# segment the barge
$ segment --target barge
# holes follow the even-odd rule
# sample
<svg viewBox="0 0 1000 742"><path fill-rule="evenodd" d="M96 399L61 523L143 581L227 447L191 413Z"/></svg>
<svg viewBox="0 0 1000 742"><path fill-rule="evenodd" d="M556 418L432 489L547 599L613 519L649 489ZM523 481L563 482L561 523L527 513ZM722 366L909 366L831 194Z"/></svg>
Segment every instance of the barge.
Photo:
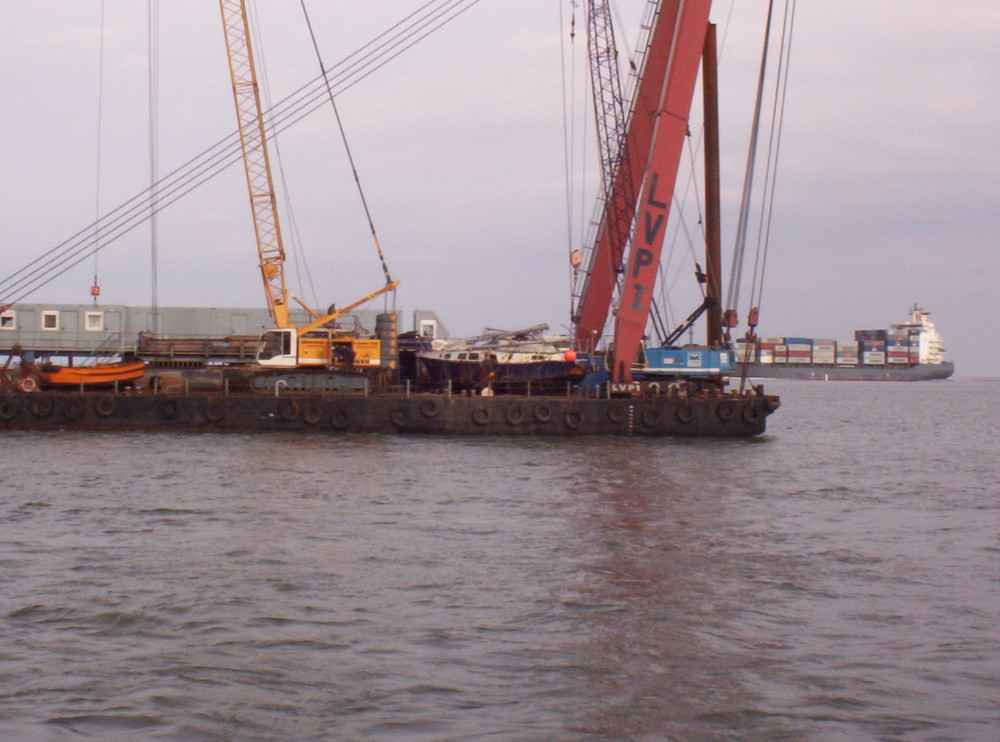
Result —
<svg viewBox="0 0 1000 742"><path fill-rule="evenodd" d="M779 407L779 399L758 387L745 394L700 392L690 397L678 389L652 390L629 397L583 397L579 395L508 395L484 396L397 392L348 394L293 394L269 396L247 393L154 394L137 392L78 392L48 391L0 394L0 430L118 431L232 433L285 432L327 434L372 433L471 436L644 436L751 437L764 433L767 416Z"/></svg>
<svg viewBox="0 0 1000 742"><path fill-rule="evenodd" d="M137 357L146 365L142 379L110 392L89 389L81 376L80 389L18 388L13 372L0 379L0 430L379 433L568 436L584 435L742 437L761 435L780 401L760 386L727 390L724 375L642 374L650 368L638 362L652 316L652 298L699 68L704 64L705 120L713 132L706 144L706 273L696 270L703 301L682 328L706 311L708 345L719 346L722 335L715 28L709 21L710 0L687 3L663 0L648 5L630 104L620 88L620 76L598 60L618 61L605 6L592 8L591 60L604 185L600 197L602 215L585 259L579 248L569 254L574 273L572 332L565 349L502 344L462 350L421 347L428 339L421 326L410 339L396 332L394 281L370 219L372 238L386 283L343 307L311 308L289 292L285 279L285 256L267 147L268 132L254 66L245 0L219 0L260 269L267 305L267 319L258 329L248 322L202 343L163 337L155 308L144 324L139 353L120 353L121 361ZM386 304L372 326L343 327L343 319L380 296ZM91 291L95 305L85 313L85 332L106 331L109 319L96 304L100 291L96 276ZM18 334L21 310L13 302L0 305L0 330ZM57 334L67 318L52 310L42 311L40 332ZM243 362L252 335L259 335L252 363ZM73 358L76 348L54 348L49 355ZM7 293L16 298L24 287L15 279ZM37 347L20 358L35 364ZM293 301L309 316L296 319ZM90 355L109 349L102 343Z"/></svg>

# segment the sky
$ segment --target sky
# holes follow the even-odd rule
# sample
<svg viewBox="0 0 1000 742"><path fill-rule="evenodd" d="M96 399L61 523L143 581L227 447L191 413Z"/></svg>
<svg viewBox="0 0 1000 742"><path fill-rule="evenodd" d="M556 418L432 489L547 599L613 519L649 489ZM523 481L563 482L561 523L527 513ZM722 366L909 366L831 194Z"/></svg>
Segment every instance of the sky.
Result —
<svg viewBox="0 0 1000 742"><path fill-rule="evenodd" d="M852 339L854 330L881 328L903 320L913 302L930 311L959 376L1000 376L1000 347L990 320L1000 315L1000 164L995 126L1000 119L1000 8L994 0L968 0L952 5L914 0L797 4L758 334ZM435 309L453 336L478 334L486 326L514 329L547 322L555 333L568 330L570 308L569 250L583 243L596 203L593 115L588 111L582 11L575 40L569 39L572 0L481 0L449 24L337 95L337 108L392 279L402 281L395 302L399 310ZM0 279L59 244L150 185L148 3L135 0L7 0L0 40ZM334 114L327 105L271 142L284 230L291 292L317 307L354 302L385 282ZM161 306L255 307L264 305L243 171L237 164L160 212L157 222L157 296ZM206 0L160 2L156 143L161 176L234 131L236 122L218 5ZM712 4L720 40L724 266L727 280L746 159L766 7L764 0L725 0ZM31 302L86 303L96 273L107 304L149 305L152 296L150 230L143 225L24 299ZM256 50L266 92L276 102L314 78L319 68L299 2L256 0L250 3L259 31ZM425 0L306 2L323 61L329 67L425 4ZM677 229L664 250L672 323L697 305L690 246ZM625 52L635 46L644 0L617 0ZM689 229L698 229L686 158L677 185ZM700 112L692 112L693 141L700 128Z"/></svg>

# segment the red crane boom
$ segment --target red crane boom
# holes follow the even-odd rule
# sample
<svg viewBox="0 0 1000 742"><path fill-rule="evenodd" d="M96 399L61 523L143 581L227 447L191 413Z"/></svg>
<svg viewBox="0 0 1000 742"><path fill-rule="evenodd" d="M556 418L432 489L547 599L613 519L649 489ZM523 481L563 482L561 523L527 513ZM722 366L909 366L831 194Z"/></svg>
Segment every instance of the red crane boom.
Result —
<svg viewBox="0 0 1000 742"><path fill-rule="evenodd" d="M631 381L631 366L637 356L648 319L668 218L696 82L707 32L711 0L665 0L664 5L677 12L666 15L674 18L672 40L665 75L655 111L651 144L638 204L638 214L621 297L615 319L612 379L617 382ZM665 23L662 8L658 23Z"/></svg>
<svg viewBox="0 0 1000 742"><path fill-rule="evenodd" d="M675 27L682 0L664 0L654 15L654 24L643 56L644 62L635 91L629 115L624 145L619 155L626 165L615 168L614 182L606 199L605 208L589 266L589 274L578 305L575 320L575 344L581 350L592 351L601 338L612 303L617 277L618 262L614 258L616 236L630 233L635 211L635 196L640 190L650 149L660 99L673 44Z"/></svg>
<svg viewBox="0 0 1000 742"><path fill-rule="evenodd" d="M628 167L618 167L592 255L586 285L580 299L575 320L575 341L578 348L591 351L600 339L611 307L616 283L615 235L634 231L614 324L612 378L617 383L631 380L631 366L637 356L648 319L670 206L707 31L711 0L662 0L655 16L628 123L626 138L620 157L628 159ZM629 208L616 208L629 198L626 194L639 194Z"/></svg>

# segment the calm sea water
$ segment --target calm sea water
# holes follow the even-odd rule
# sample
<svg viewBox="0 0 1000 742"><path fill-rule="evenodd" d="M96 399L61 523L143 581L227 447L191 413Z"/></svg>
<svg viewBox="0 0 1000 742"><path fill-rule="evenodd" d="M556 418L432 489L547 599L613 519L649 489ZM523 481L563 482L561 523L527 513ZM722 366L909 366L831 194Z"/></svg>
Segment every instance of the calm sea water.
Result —
<svg viewBox="0 0 1000 742"><path fill-rule="evenodd" d="M784 399L765 437L753 441L447 440L403 437L3 434L0 469L0 740L773 740L997 742L1000 730L1000 381L961 380L910 384L771 382Z"/></svg>

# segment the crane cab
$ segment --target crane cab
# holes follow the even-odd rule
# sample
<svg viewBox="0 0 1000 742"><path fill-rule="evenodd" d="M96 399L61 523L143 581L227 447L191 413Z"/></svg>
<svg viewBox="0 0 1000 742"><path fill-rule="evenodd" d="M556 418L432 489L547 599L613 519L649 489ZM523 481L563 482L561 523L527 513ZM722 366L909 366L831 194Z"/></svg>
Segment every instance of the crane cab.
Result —
<svg viewBox="0 0 1000 742"><path fill-rule="evenodd" d="M260 337L256 352L256 360L259 365L268 367L295 368L306 366L329 366L331 362L331 336L329 331L312 331L300 337L295 327L267 330Z"/></svg>
<svg viewBox="0 0 1000 742"><path fill-rule="evenodd" d="M314 330L299 336L295 327L266 330L260 337L256 351L256 364L267 367L294 368L313 366L345 368L378 368L381 364L381 342L377 339L363 339L351 337L334 337L329 330Z"/></svg>
<svg viewBox="0 0 1000 742"><path fill-rule="evenodd" d="M299 339L295 328L277 328L264 332L259 339L255 356L257 364L268 367L295 368L301 365L299 357Z"/></svg>

